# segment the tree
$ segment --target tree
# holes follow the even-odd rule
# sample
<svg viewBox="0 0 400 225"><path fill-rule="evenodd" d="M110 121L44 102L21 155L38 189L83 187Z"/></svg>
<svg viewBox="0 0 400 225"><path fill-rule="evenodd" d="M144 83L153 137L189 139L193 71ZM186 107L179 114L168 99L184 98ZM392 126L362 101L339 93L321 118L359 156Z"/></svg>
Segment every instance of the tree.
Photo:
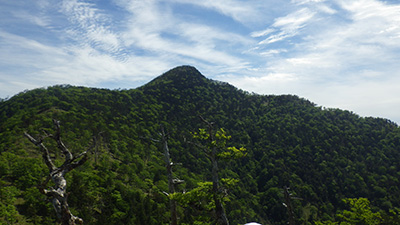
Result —
<svg viewBox="0 0 400 225"><path fill-rule="evenodd" d="M293 208L291 202L292 199L301 199L299 198L292 197L290 192L289 191L290 188L286 186L284 186L284 193L285 201L284 205L287 209L287 212L289 220L288 224L290 225L294 225L295 223L294 213Z"/></svg>
<svg viewBox="0 0 400 225"><path fill-rule="evenodd" d="M37 139L34 138L25 131L24 134L33 144L39 147L42 152L42 156L49 170L49 174L45 181L38 187L40 192L52 199L52 204L56 212L58 219L61 221L62 225L68 225L83 224L83 219L73 215L70 210L67 202L68 194L66 191L67 183L65 177L66 174L72 170L84 164L87 160L87 150L76 156L73 155L64 144L61 139L60 122L53 119L53 123L55 127L55 134L50 134L44 131L45 135ZM58 148L64 156L65 160L61 166L57 167L52 160L50 156L49 151L43 143L44 138L51 138L57 142ZM50 179L54 182L55 186L46 190L46 187Z"/></svg>
<svg viewBox="0 0 400 225"><path fill-rule="evenodd" d="M342 200L349 205L351 211L345 210L341 213L337 213L336 216L341 222L326 221L322 222L316 222L317 225L372 225L385 224L383 220L382 216L380 212L372 212L368 198L347 198Z"/></svg>
<svg viewBox="0 0 400 225"><path fill-rule="evenodd" d="M160 137L161 135L161 141L163 148L164 159L166 167L168 179L169 194L171 194L175 193L175 185L184 182L184 181L177 178L173 178L172 166L174 165L172 161L171 162L170 154L168 146L168 136L165 132L163 127L161 127L161 132ZM170 203L171 221L171 225L177 225L178 221L177 213L176 208L176 200L171 198L170 199Z"/></svg>
<svg viewBox="0 0 400 225"><path fill-rule="evenodd" d="M226 135L226 131L222 128L214 132L214 123L206 120L200 116L201 120L206 124L208 129L199 129L199 131L194 133L193 137L197 139L202 140L206 143L202 144L197 144L198 147L202 148L207 155L211 161L212 165L212 194L215 205L215 223L219 225L228 225L229 222L224 209L221 198L221 193L225 192L220 188L218 170L218 159L224 159L237 158L245 156L245 148L238 149L235 147L226 147L226 142L232 137Z"/></svg>
<svg viewBox="0 0 400 225"><path fill-rule="evenodd" d="M359 224L371 225L380 224L382 221L382 217L380 213L378 212L374 213L371 209L369 200L366 198L347 198L343 200L343 201L349 205L351 210L352 211L344 210L342 214L338 214L337 216L344 221L340 223L344 225Z"/></svg>
<svg viewBox="0 0 400 225"><path fill-rule="evenodd" d="M173 177L173 172L172 168L174 164L171 159L168 145L168 141L169 135L165 133L164 127L160 125L160 130L161 132L159 133L160 139L146 138L152 140L152 141L161 143L164 157L164 160L166 168L168 181L168 185L169 193L164 193L169 196L170 195L172 196L175 192L175 185L181 184L185 182L184 181ZM176 199L170 197L170 207L171 221L171 225L177 225L178 223L177 209Z"/></svg>

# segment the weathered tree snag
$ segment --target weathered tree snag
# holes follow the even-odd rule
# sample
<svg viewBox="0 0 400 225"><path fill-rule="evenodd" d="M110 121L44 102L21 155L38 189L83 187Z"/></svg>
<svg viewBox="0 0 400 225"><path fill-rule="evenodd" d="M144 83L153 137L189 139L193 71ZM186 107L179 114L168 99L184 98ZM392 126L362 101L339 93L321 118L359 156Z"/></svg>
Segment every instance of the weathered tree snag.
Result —
<svg viewBox="0 0 400 225"><path fill-rule="evenodd" d="M160 139L149 138L143 137L142 138L151 140L152 141L163 144L162 145L163 152L164 158L164 160L166 168L168 181L169 193L163 192L167 195L169 195L175 193L175 185L178 185L184 183L184 180L182 180L178 178L173 178L173 172L172 168L175 164L171 161L169 149L168 144L168 134L166 134L163 126L160 126L160 128L161 132L159 133ZM171 225L177 225L178 223L177 209L177 204L175 199L170 199L170 201Z"/></svg>
<svg viewBox="0 0 400 225"><path fill-rule="evenodd" d="M285 203L283 205L287 208L288 220L289 220L288 223L289 225L293 225L295 224L295 220L293 208L291 202L292 199L297 200L302 200L302 198L294 197L292 195L289 191L290 188L286 186L284 186L284 191Z"/></svg>
<svg viewBox="0 0 400 225"><path fill-rule="evenodd" d="M172 170L173 163L171 162L169 150L167 141L168 137L165 133L165 132L162 126L161 129L161 140L163 147L164 161L165 161L167 173L169 190L169 194L171 194L175 193L175 183L176 183L181 180L178 179L174 179L173 177ZM177 225L178 223L177 213L176 208L176 202L174 199L170 199L170 203L171 221L171 225Z"/></svg>
<svg viewBox="0 0 400 225"><path fill-rule="evenodd" d="M67 201L68 195L66 191L67 183L65 177L66 173L84 164L87 160L87 151L84 152L75 157L67 148L64 144L61 139L60 130L60 122L56 120L53 120L54 125L56 130L55 134L50 134L45 131L45 136L38 139L34 138L26 132L24 134L31 142L40 148L42 152L42 156L49 170L49 174L45 181L39 187L39 191L52 199L52 203L57 215L57 218L61 221L62 225L68 225L83 224L83 220L80 218L75 216L70 212L69 207ZM50 157L49 151L42 142L44 139L49 137L53 139L57 142L58 147L61 151L65 158L64 162L60 167L56 167ZM51 180L55 183L54 187L46 189L47 183Z"/></svg>
<svg viewBox="0 0 400 225"><path fill-rule="evenodd" d="M284 206L288 209L287 210L289 220L288 224L290 225L294 225L294 214L291 202L291 194L289 192L289 188L286 186L284 186L284 192L285 202Z"/></svg>
<svg viewBox="0 0 400 225"><path fill-rule="evenodd" d="M218 165L217 153L217 148L215 145L211 145L212 147L211 151L209 152L209 156L211 160L212 164L212 178L213 188L212 186L213 197L215 204L215 212L216 220L215 224L220 225L229 225L229 222L225 212L225 210L219 197L220 188L219 186ZM213 125L215 124L206 120L202 117L200 116L201 120L205 123L207 124L209 135L209 142L212 143L214 142L214 136Z"/></svg>

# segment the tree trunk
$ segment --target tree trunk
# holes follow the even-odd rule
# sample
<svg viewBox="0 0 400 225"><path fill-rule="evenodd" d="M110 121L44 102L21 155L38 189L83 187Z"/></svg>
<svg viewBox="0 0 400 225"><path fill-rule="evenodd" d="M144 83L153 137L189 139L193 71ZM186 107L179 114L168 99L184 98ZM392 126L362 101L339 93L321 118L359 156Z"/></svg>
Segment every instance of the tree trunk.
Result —
<svg viewBox="0 0 400 225"><path fill-rule="evenodd" d="M168 180L169 194L171 194L175 193L175 184L179 184L183 182L183 180L175 179L173 177L173 173L172 169L173 163L170 158L170 154L167 141L168 138L165 132L163 127L161 127L161 140L163 147L164 160L166 167ZM177 225L178 223L177 208L176 210L177 206L176 200L172 199L170 199L170 205L171 221L171 225Z"/></svg>
<svg viewBox="0 0 400 225"><path fill-rule="evenodd" d="M164 159L166 166L168 180L169 194L171 194L175 193L175 189L173 180L172 167L172 163L170 159L170 155L168 145L166 136L163 129L162 131L162 138L164 153ZM171 221L171 225L177 225L177 219L176 202L174 199L170 199L170 203Z"/></svg>
<svg viewBox="0 0 400 225"><path fill-rule="evenodd" d="M287 209L288 218L289 220L288 224L290 225L294 225L295 224L293 208L292 207L291 200L291 196L289 192L289 188L286 186L284 186L284 193L285 201L285 205Z"/></svg>
<svg viewBox="0 0 400 225"><path fill-rule="evenodd" d="M210 153L210 158L212 162L212 176L213 188L212 188L214 203L215 201L215 215L216 219L215 224L220 225L229 225L229 222L227 217L223 206L219 196L220 192L219 181L218 171L217 148L216 146L213 146ZM211 123L200 117L203 121L207 124L209 133L209 139L210 143L214 143L213 123Z"/></svg>
<svg viewBox="0 0 400 225"><path fill-rule="evenodd" d="M213 198L215 202L215 204L216 224L221 225L229 225L229 222L226 216L226 214L223 206L221 200L220 202L219 191L220 193L219 186L218 168L218 164L216 159L215 158L215 154L213 154L212 161L213 166L212 170L213 192Z"/></svg>
<svg viewBox="0 0 400 225"><path fill-rule="evenodd" d="M60 126L59 121L53 120L56 132L54 135L46 133L47 135L37 140L27 133L25 131L24 135L34 144L40 148L42 152L42 156L49 170L49 174L45 182L39 186L39 191L49 197L56 212L57 217L63 225L70 225L83 224L83 220L80 218L75 216L70 212L69 207L67 201L68 195L66 191L67 183L65 177L66 173L85 163L87 160L87 156L86 151L75 157L72 154L66 147L61 140L60 131ZM52 161L49 154L48 150L43 143L43 139L49 137L53 139L57 142L58 146L65 158L64 163L60 167L56 167ZM51 178L55 186L48 189L45 189L47 184ZM82 158L79 160L77 159Z"/></svg>

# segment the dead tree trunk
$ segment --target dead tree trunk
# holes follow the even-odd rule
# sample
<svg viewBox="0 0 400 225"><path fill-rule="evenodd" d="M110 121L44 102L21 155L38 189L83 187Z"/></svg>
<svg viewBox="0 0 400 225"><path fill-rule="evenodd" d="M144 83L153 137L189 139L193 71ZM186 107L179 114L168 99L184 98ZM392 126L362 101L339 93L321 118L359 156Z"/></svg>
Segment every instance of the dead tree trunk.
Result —
<svg viewBox="0 0 400 225"><path fill-rule="evenodd" d="M56 212L57 218L61 221L62 225L68 225L83 224L83 220L80 218L75 216L70 212L69 207L67 201L68 195L66 191L67 184L65 176L68 172L84 164L87 160L87 156L86 151L76 156L71 153L64 144L61 139L60 130L60 124L58 120L53 120L55 128L55 134L50 134L45 132L45 136L38 139L34 138L26 132L24 134L32 143L39 147L42 152L42 156L49 170L49 174L44 183L42 183L39 187L40 192L52 199L51 201ZM42 142L47 137L54 139L57 143L58 148L64 156L65 160L63 164L59 167L55 166L53 162L50 157L49 151ZM46 189L47 184L51 179L54 183L54 187Z"/></svg>
<svg viewBox="0 0 400 225"><path fill-rule="evenodd" d="M169 150L167 142L167 138L168 138L162 126L161 129L161 140L163 147L164 161L165 161L167 173L169 190L169 194L171 194L175 193L175 183L179 182L181 180L177 179L174 179L173 176L172 169L173 163L171 162ZM170 199L170 205L171 221L171 225L176 225L178 224L178 220L176 208L176 202L174 199Z"/></svg>
<svg viewBox="0 0 400 225"><path fill-rule="evenodd" d="M160 126L160 128L161 132L159 133L160 139L147 138L143 137L142 138L151 140L158 143L161 143L162 145L163 152L165 165L166 166L168 182L169 193L165 193L167 196L171 194L175 193L175 185L181 184L185 182L184 181L173 177L173 172L172 168L174 164L171 160L170 155L168 144L168 134L165 133L163 126ZM170 205L171 221L171 225L178 225L177 206L176 200L172 199L170 199Z"/></svg>
<svg viewBox="0 0 400 225"><path fill-rule="evenodd" d="M289 191L290 188L286 186L284 186L284 193L285 201L284 205L287 209L288 219L289 219L288 224L291 225L295 225L295 220L294 211L291 202L292 199L297 200L302 200L302 198L294 197L292 195Z"/></svg>
<svg viewBox="0 0 400 225"><path fill-rule="evenodd" d="M288 224L290 225L294 225L294 216L293 209L291 203L291 196L289 192L289 188L286 186L284 186L284 190L285 204L286 209L287 207L287 212L289 220Z"/></svg>

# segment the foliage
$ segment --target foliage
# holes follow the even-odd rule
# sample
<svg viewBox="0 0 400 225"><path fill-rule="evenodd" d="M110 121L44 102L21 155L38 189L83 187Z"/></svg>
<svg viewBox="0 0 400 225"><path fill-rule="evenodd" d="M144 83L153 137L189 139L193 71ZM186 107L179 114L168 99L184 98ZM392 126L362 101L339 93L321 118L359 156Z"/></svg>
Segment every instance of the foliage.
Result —
<svg viewBox="0 0 400 225"><path fill-rule="evenodd" d="M246 148L243 147L237 148L233 146L229 147L226 146L227 141L231 139L232 136L228 135L227 135L226 131L222 128L221 128L215 132L215 139L214 139L210 142L206 142L206 149L203 148L206 152L208 155L212 153L211 152L210 150L214 147L215 147L219 150L217 155L217 159L238 159L246 156ZM205 140L209 140L210 136L210 134L203 128L199 128L199 131L192 134L194 139Z"/></svg>
<svg viewBox="0 0 400 225"><path fill-rule="evenodd" d="M183 163L174 172L176 176L186 181L175 191L188 193L198 188L198 184L210 180L209 160L202 150L185 141L190 133L199 133L202 122L196 115L201 115L225 130L219 130L222 139L216 145L223 144L224 139L237 149L224 148L219 158L247 155L236 160L220 160L220 176L240 180L229 192L229 200L225 204L227 214L231 224L243 224L250 221L257 221L262 224L287 224L286 210L283 205L282 186L289 186L294 195L304 200L292 202L297 224L312 224L318 221L340 221L336 215L348 210L342 199L364 197L373 203L372 212L379 212L384 221L396 221L400 202L400 130L397 124L382 118L363 118L349 111L319 107L307 100L291 95L260 95L247 93L227 84L207 79L192 67L185 66L171 70L142 87L129 90L109 90L62 85L26 91L0 102L0 223L37 224L54 224L55 220L51 206L38 191L36 186L46 174L46 169L36 148L26 141L22 135L24 131L36 135L36 131L43 127L49 131L52 118L61 120L66 143L73 153L79 153L92 144L92 138L96 137L96 145L87 163L67 176L68 190L71 194L68 200L73 212L88 224L169 224L168 198L163 192L169 191L164 163L157 145L141 139L157 132L161 123L171 131L169 142L170 153L175 162ZM192 224L196 221L206 221L205 215L191 207L178 209L181 224ZM54 143L45 143L51 150ZM51 152L53 158L59 153Z"/></svg>
<svg viewBox="0 0 400 225"><path fill-rule="evenodd" d="M370 201L366 198L347 198L342 201L349 206L350 210L345 209L343 212L338 212L335 217L337 218L337 222L332 221L316 222L317 225L351 225L373 225L392 224L396 224L400 221L399 210L391 210L387 213L383 211L379 212L373 212L370 205Z"/></svg>
<svg viewBox="0 0 400 225"><path fill-rule="evenodd" d="M212 188L208 190L211 194L213 202L213 207L208 210L213 210L215 220L215 224L229 224L223 204L226 199L227 189L222 188L220 185L219 173L219 169L218 164L220 159L229 159L242 157L246 154L242 153L247 149L241 148L240 150L235 147L227 147L226 143L232 136L227 136L225 130L221 128L214 133L214 122L209 122L200 116L201 120L206 123L208 128L208 132L204 129L199 129L199 131L193 134L193 138L201 140L206 143L198 144L197 142L196 146L200 147L207 155L211 162L210 167L212 168L211 172ZM237 182L237 180L233 179L223 179L229 184Z"/></svg>
<svg viewBox="0 0 400 225"><path fill-rule="evenodd" d="M183 193L175 193L170 195L170 198L175 199L181 205L184 207L188 207L191 206L202 209L207 210L212 210L215 206L215 204L212 197L212 182L199 182L197 187L187 192Z"/></svg>
<svg viewBox="0 0 400 225"><path fill-rule="evenodd" d="M351 198L347 198L349 199L344 199L344 202L348 204L350 207L350 211L346 210L343 211L343 213L337 215L337 217L344 221L340 224L346 225L357 224L374 225L379 224L382 220L382 218L379 212L375 213L372 212L370 207L370 203L368 199L364 198L357 198L359 199Z"/></svg>

